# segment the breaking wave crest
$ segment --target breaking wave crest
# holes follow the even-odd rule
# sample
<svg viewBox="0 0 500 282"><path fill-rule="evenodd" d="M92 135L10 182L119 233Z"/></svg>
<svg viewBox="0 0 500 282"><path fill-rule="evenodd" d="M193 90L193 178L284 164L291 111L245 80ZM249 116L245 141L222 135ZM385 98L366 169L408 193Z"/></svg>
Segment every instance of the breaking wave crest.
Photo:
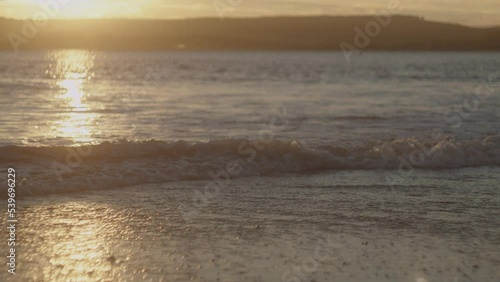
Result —
<svg viewBox="0 0 500 282"><path fill-rule="evenodd" d="M491 136L476 140L462 141L447 139L438 141L409 138L351 144L342 144L335 143L311 147L303 146L299 141L229 139L195 143L186 141L166 142L153 140L145 141L129 141L123 140L82 147L28 147L8 146L0 147L0 162L2 167L12 166L17 169L18 195L40 195L90 190L107 189L139 184L187 180L213 180L285 173L307 173L324 170L415 169L445 169L482 166L500 166L500 136Z"/></svg>

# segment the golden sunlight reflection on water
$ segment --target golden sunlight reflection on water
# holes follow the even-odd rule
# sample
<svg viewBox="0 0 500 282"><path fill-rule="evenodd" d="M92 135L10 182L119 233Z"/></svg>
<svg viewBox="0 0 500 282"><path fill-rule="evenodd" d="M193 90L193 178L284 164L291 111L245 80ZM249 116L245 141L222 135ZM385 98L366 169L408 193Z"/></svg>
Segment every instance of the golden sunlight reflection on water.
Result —
<svg viewBox="0 0 500 282"><path fill-rule="evenodd" d="M38 212L43 215L45 227L38 229L38 239L29 240L30 248L35 248L43 257L28 256L24 259L34 263L39 267L32 274L38 273L37 281L61 281L62 277L69 278L73 281L97 281L93 279L105 277L116 270L112 247L113 241L122 238L131 232L121 220L113 220L109 217L116 217L119 213L111 206L104 204L74 201L52 206L51 210L58 211L60 215L47 214L47 208L42 206ZM95 220L96 216L102 220Z"/></svg>
<svg viewBox="0 0 500 282"><path fill-rule="evenodd" d="M51 135L65 138L69 138L76 142L84 142L88 143L93 141L92 135L98 133L94 126L96 119L96 114L92 113L90 107L85 101L90 94L85 91L85 83L92 79L91 69L93 66L94 58L90 51L72 50L66 51L58 51L51 54L51 56L55 62L48 71L53 78L57 79L56 88L60 91L54 96L59 102L60 108L64 108L67 110L57 115L58 119L53 122L52 131Z"/></svg>

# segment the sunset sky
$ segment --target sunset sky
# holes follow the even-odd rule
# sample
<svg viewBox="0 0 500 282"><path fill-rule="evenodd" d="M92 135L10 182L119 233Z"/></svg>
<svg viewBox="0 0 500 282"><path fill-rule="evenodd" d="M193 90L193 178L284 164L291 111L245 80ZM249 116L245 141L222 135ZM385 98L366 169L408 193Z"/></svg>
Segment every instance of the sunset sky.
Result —
<svg viewBox="0 0 500 282"><path fill-rule="evenodd" d="M364 0L356 1L334 0L182 0L58 0L67 4L60 4L60 11L53 17L62 18L179 18L204 17L218 17L217 7L226 9L222 13L227 17L251 16L294 15L337 15L370 14L385 8L391 0ZM496 0L401 0L402 13L422 16L427 19L458 23L476 26L483 26L500 25L500 1ZM38 4L56 1L57 0L0 0L0 16L12 18L32 18L36 12L42 10ZM233 3L233 8L227 3Z"/></svg>

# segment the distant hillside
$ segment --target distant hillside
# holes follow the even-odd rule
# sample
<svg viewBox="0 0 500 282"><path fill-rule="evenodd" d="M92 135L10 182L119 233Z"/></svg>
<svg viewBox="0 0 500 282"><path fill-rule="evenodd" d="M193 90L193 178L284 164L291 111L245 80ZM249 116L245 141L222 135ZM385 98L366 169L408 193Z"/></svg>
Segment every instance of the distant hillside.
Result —
<svg viewBox="0 0 500 282"><path fill-rule="evenodd" d="M345 41L350 46L365 50L500 50L500 28L474 28L451 24L431 22L413 16L394 16L387 27L382 27L378 35L370 37L367 46L355 45L355 26L364 31L367 23L375 19L371 16L325 16L323 17L280 17L239 19L234 18L221 20L216 18L175 20L51 20L30 39L22 40L25 36L16 38L14 34L22 36L22 29L26 22L16 20L0 19L0 49L12 49L11 43L7 35L14 36L20 49L55 49L64 48L126 50L169 50L176 49L199 50L338 50L341 43Z"/></svg>

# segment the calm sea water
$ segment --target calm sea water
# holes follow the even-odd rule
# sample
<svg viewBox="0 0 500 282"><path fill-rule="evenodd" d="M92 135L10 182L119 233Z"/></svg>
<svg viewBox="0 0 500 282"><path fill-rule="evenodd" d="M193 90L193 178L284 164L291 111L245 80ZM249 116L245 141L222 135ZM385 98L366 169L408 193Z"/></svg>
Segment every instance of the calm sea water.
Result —
<svg viewBox="0 0 500 282"><path fill-rule="evenodd" d="M498 94L500 71L500 53L367 53L354 59L349 66L342 53L272 52L255 53L179 52L139 53L74 51L0 53L0 105L3 116L0 141L3 160L10 164L27 163L26 185L36 185L31 189L69 189L60 176L67 174L74 178L72 183L81 189L88 185L86 178L96 177L100 188L128 184L209 178L209 174L233 161L240 162L238 176L340 169L386 169L451 168L500 165L500 98ZM72 157L67 146L91 145L90 149Z"/></svg>
<svg viewBox="0 0 500 282"><path fill-rule="evenodd" d="M258 138L258 131L269 126L274 110L286 105L289 123L285 132L276 132L279 137L320 145L330 145L337 141L367 142L400 138L427 138L435 130L441 129L458 140L477 140L499 134L498 120L500 113L498 92L486 92L498 89L500 74L500 53L367 53L358 57L354 56L351 68L346 68L346 61L342 53L282 53L195 53L187 52L131 53L76 51L55 51L51 52L27 52L13 56L9 53L0 53L0 106L3 114L0 143L6 145L77 145L83 143L99 143L118 139L139 140L154 139L168 141L204 141L231 138ZM482 100L473 99L477 88L481 85Z"/></svg>
<svg viewBox="0 0 500 282"><path fill-rule="evenodd" d="M175 52L144 53L130 52L50 51L44 52L0 53L0 169L16 168L20 231L19 281L164 280L227 281L496 281L499 276L500 216L500 53L366 53L355 58L348 66L342 53L270 52L257 53ZM318 247L324 248L324 238L332 238L332 251L311 270L311 260ZM5 280L9 274L2 272L0 278Z"/></svg>

